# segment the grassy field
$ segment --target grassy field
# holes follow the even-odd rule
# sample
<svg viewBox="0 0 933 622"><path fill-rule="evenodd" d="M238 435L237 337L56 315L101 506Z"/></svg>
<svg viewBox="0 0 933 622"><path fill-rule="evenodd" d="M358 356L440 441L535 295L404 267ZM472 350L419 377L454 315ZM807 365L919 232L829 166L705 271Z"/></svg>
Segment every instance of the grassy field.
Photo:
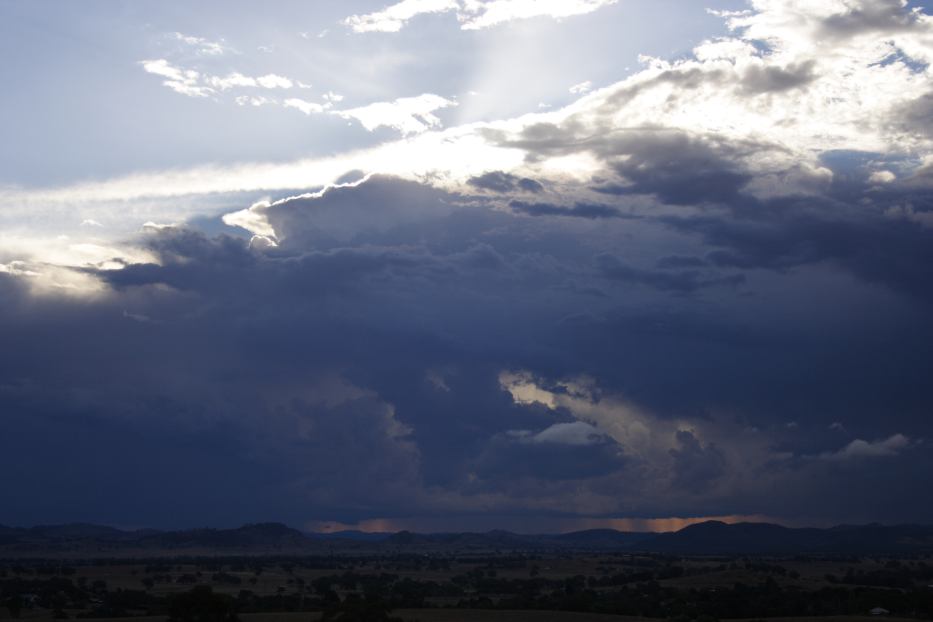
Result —
<svg viewBox="0 0 933 622"><path fill-rule="evenodd" d="M933 578L933 559L887 559L883 558L793 559L700 557L678 558L608 553L542 556L512 555L397 555L376 557L287 559L236 558L153 560L94 560L71 568L47 563L0 565L0 594L24 594L21 622L50 621L55 606L71 619L166 611L175 597L201 587L229 597L232 609L267 612L240 614L241 622L315 622L321 614L269 612L316 608L368 594L380 601L436 608L396 611L397 616L411 622L503 621L583 622L596 621L648 622L643 618L569 612L454 609L457 605L519 607L528 602L554 609L563 607L679 615L690 598L704 603L702 610L727 615L785 615L803 611L850 612L858 616L811 618L767 618L767 622L886 622L864 614L878 605L906 615L933 611L933 593L925 588ZM563 595L585 591L592 602L585 607L568 606ZM164 616L109 619L113 622L167 622ZM0 601L0 622L11 616ZM514 596L531 593L535 601ZM759 618L734 622L759 622Z"/></svg>

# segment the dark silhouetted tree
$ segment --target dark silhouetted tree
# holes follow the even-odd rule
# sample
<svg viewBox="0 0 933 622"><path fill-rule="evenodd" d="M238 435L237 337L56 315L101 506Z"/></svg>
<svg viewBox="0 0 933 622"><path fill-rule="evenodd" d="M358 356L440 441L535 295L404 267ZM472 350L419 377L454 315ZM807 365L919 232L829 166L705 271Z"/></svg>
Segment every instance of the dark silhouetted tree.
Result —
<svg viewBox="0 0 933 622"><path fill-rule="evenodd" d="M4 604L9 611L12 618L19 618L23 607L23 602L19 595L14 595L4 601Z"/></svg>
<svg viewBox="0 0 933 622"><path fill-rule="evenodd" d="M214 593L210 586L198 586L187 592L173 598L169 609L170 619L174 622L236 622L237 618L234 598L227 595Z"/></svg>

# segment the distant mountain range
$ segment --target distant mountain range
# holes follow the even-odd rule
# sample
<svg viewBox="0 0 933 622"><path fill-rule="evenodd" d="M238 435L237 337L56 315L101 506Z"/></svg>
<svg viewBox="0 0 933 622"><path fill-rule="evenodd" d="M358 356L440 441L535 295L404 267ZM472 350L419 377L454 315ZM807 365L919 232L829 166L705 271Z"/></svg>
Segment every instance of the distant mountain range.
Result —
<svg viewBox="0 0 933 622"><path fill-rule="evenodd" d="M0 526L0 557L85 556L127 556L269 554L320 554L350 552L566 551L616 551L660 553L676 555L827 554L865 554L933 552L933 526L888 525L840 526L827 529L791 528L765 523L727 524L711 520L669 533L640 533L609 530L591 530L555 535L525 535L499 530L481 533L370 533L351 531L326 534L302 532L279 523L252 524L233 529L198 529L174 531L142 530L130 531L90 524L75 524L18 528Z"/></svg>
<svg viewBox="0 0 933 622"><path fill-rule="evenodd" d="M733 555L748 554L849 553L856 554L926 552L933 551L933 526L906 525L886 526L875 524L860 526L839 526L826 529L806 528L789 528L769 523L740 523L731 525L720 522L711 521L689 526L677 532L660 534L642 543L645 548L654 552L680 554L726 554Z"/></svg>

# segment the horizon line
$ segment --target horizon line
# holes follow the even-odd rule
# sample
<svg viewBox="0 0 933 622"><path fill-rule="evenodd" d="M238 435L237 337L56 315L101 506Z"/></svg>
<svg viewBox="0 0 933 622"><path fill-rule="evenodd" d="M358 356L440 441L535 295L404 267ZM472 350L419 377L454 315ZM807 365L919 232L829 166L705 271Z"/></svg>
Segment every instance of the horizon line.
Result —
<svg viewBox="0 0 933 622"><path fill-rule="evenodd" d="M39 522L26 526L16 526L0 522L0 527L27 529L42 527L62 527L79 525L105 527L129 532L147 530L167 532L203 529L236 529L252 525L279 524L310 535L330 535L345 532L355 532L370 535L390 535L402 532L423 534L468 533L482 534L499 530L519 535L560 535L583 531L604 529L627 533L672 533L693 525L710 522L718 522L732 525L744 523L773 524L788 528L826 528L838 525L827 521L797 521L763 515L753 514L692 517L641 518L556 518L536 519L528 522L538 523L538 527L512 527L502 524L510 521L457 517L422 517L365 519L354 523L338 521L311 521L298 525L276 520L255 520L224 526L199 525L158 527L97 522L92 520L78 520L59 522ZM872 524L872 520L863 524Z"/></svg>

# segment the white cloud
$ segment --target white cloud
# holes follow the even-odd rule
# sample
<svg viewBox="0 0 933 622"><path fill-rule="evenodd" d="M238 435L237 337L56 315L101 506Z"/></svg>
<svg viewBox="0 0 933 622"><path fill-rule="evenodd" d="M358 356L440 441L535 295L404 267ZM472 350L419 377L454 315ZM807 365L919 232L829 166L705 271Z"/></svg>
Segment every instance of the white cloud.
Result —
<svg viewBox="0 0 933 622"><path fill-rule="evenodd" d="M839 451L820 454L823 459L835 461L844 461L870 458L889 457L898 455L911 446L912 442L908 437L902 434L896 434L888 438L872 442L859 439L853 441Z"/></svg>
<svg viewBox="0 0 933 622"><path fill-rule="evenodd" d="M296 98L288 98L283 103L283 107L296 109L307 115L326 112L327 108L324 105Z"/></svg>
<svg viewBox="0 0 933 622"><path fill-rule="evenodd" d="M142 226L142 231L150 233L165 230L174 229L180 226L179 224L174 222L166 223L159 223L151 221L146 221Z"/></svg>
<svg viewBox="0 0 933 622"><path fill-rule="evenodd" d="M380 11L368 14L351 16L343 22L357 33L372 32L398 32L414 17L425 14L455 12L463 30L480 30L515 20L542 17L562 18L589 13L617 2L619 0L403 0Z"/></svg>
<svg viewBox="0 0 933 622"><path fill-rule="evenodd" d="M146 72L166 78L163 84L177 93L192 97L208 97L214 90L200 84L201 76L199 72L180 68L173 65L164 59L141 60L142 67Z"/></svg>
<svg viewBox="0 0 933 622"><path fill-rule="evenodd" d="M334 104L343 100L343 96L330 92L323 96L324 103L318 103L296 98L289 98L283 102L284 107L297 109L307 115L328 113L357 121L370 131L383 127L393 128L405 135L417 134L441 126L441 120L433 113L440 109L457 105L457 102L432 94L423 94L417 97L401 98L388 102L377 102L360 107L343 110L334 109Z"/></svg>
<svg viewBox="0 0 933 622"><path fill-rule="evenodd" d="M261 87L269 89L277 89L275 88L289 89L294 86L293 82L288 78L274 74L267 74L256 79L256 81Z"/></svg>
<svg viewBox="0 0 933 622"><path fill-rule="evenodd" d="M180 41L189 46L195 48L198 54L206 56L218 56L223 54L230 49L221 42L211 41L200 37L190 36L179 32L175 32L171 34L176 40Z"/></svg>
<svg viewBox="0 0 933 622"><path fill-rule="evenodd" d="M600 444L606 441L606 435L594 426L583 421L555 424L537 433L525 431L518 431L510 433L524 443L535 444L552 444L578 446L588 446Z"/></svg>
<svg viewBox="0 0 933 622"><path fill-rule="evenodd" d="M246 106L259 107L265 105L270 105L278 103L276 99L270 98L263 96L238 96L234 101L240 106Z"/></svg>
<svg viewBox="0 0 933 622"><path fill-rule="evenodd" d="M206 97L220 91L242 88L288 89L294 88L296 83L289 78L272 73L257 77L253 77L234 71L224 76L214 75L206 75L192 69L187 69L174 65L165 59L154 59L139 62L146 72L166 78L164 85L181 94L193 97Z"/></svg>
<svg viewBox="0 0 933 622"><path fill-rule="evenodd" d="M0 236L0 247L6 257L16 258L0 265L0 272L21 278L33 294L46 296L93 297L104 294L108 289L100 280L85 269L117 270L131 263L157 263L158 259L152 252L127 244L125 240L109 243L102 242L96 229L90 237L87 232L76 231L74 236L59 235L55 236L30 235L14 231L4 231Z"/></svg>
<svg viewBox="0 0 933 622"><path fill-rule="evenodd" d="M107 287L97 278L80 270L42 262L32 262L17 260L6 264L0 263L0 272L16 277L28 287L32 295L42 297L93 298L106 294Z"/></svg>
<svg viewBox="0 0 933 622"><path fill-rule="evenodd" d="M614 4L619 0L489 0L485 1L465 0L464 9L458 16L464 30L475 30L487 28L514 20L541 17L563 18L590 13L607 6Z"/></svg>
<svg viewBox="0 0 933 622"><path fill-rule="evenodd" d="M356 119L367 129L371 131L381 127L389 127L397 130L404 134L415 134L440 126L441 122L439 118L433 114L436 110L458 105L454 101L432 94L423 94L416 97L400 98L390 102L379 102L356 108L334 112L342 117Z"/></svg>
<svg viewBox="0 0 933 622"><path fill-rule="evenodd" d="M331 184L351 170L379 173L415 180L431 180L435 183L456 185L491 169L512 170L522 166L524 154L521 150L496 147L477 137L473 128L453 128L444 131L430 132L366 149L348 152L324 158L305 159L284 163L247 163L229 166L207 165L180 170L154 171L54 188L21 190L0 188L0 202L11 207L0 214L4 219L33 217L42 209L58 210L65 204L82 218L91 217L110 223L136 223L147 218L189 219L204 202L204 196L222 193L299 190ZM124 202L136 200L137 210L127 210ZM285 105L298 106L301 100L286 100Z"/></svg>
<svg viewBox="0 0 933 622"><path fill-rule="evenodd" d="M869 183L882 184L886 184L894 182L898 177L893 172L886 170L882 170L880 171L876 171L871 174L868 179Z"/></svg>
<svg viewBox="0 0 933 622"><path fill-rule="evenodd" d="M441 13L456 10L460 8L459 0L403 0L378 12L362 15L354 15L347 18L344 23L358 33L371 32L398 32L411 19L419 15L431 13Z"/></svg>
<svg viewBox="0 0 933 622"><path fill-rule="evenodd" d="M585 81L574 85L569 88L569 92L572 94L582 94L586 93L590 91L592 87L592 81Z"/></svg>
<svg viewBox="0 0 933 622"><path fill-rule="evenodd" d="M257 77L247 76L238 72L233 72L224 77L216 76L209 76L204 79L212 87L221 90L228 90L234 88L243 88L290 89L294 87L294 82L288 78L274 74L269 74Z"/></svg>
<svg viewBox="0 0 933 622"><path fill-rule="evenodd" d="M424 177L423 162L434 162L433 172L441 179L460 178L466 162L477 153L528 165L517 149L506 149L490 142L490 133L520 141L522 130L535 124L574 125L581 136L611 128L663 127L747 147L741 155L741 165L753 178L744 190L761 197L820 192L832 179L832 173L819 161L821 152L838 149L910 155L917 161L933 149L933 144L923 128L904 124L902 110L933 89L930 70L919 71L900 62L883 62L898 50L913 50L916 57L933 56L933 26L927 18L880 37L837 39L825 47L818 17L833 11L842 12L847 4L814 2L760 2L754 4L755 10L729 16L733 36L700 43L693 58L674 62L644 57L644 68L623 81L586 95L566 108L505 121L451 128L437 147L450 154L462 150L462 158L416 156L402 177ZM455 103L433 94L339 111L340 115L358 120L370 129L388 125L409 135L439 126L435 110ZM532 172L546 177L563 176L577 170L581 179L596 172L599 163L584 153L539 157ZM289 171L309 167L320 170L331 165L307 161L277 168L260 165L245 177L264 188L276 188L258 177L290 178L281 188L294 188ZM381 167L366 172L397 173L402 167L372 152L362 159L360 152L344 156L348 169L358 167L361 159ZM289 98L283 104L310 115L332 111L336 97L326 96L318 102ZM152 68L178 82L192 77L161 62ZM408 150L407 143L378 149L381 154ZM442 162L453 163L452 169L441 168Z"/></svg>
<svg viewBox="0 0 933 622"><path fill-rule="evenodd" d="M677 421L664 424L618 396L602 397L589 380L581 379L560 382L554 390L542 387L540 382L528 372L502 372L499 378L501 387L510 394L516 404L544 406L550 410L564 409L580 421L596 426L602 433L611 437L628 450L644 457L665 455L673 446L673 436L678 427Z"/></svg>
<svg viewBox="0 0 933 622"><path fill-rule="evenodd" d="M645 57L643 69L622 81L586 95L567 108L489 123L477 123L429 133L439 125L435 110L455 103L434 94L337 111L333 108L338 96L325 96L318 102L290 98L281 104L309 114L336 114L357 120L370 129L389 125L409 135L402 140L327 158L221 167L205 166L182 171L153 172L59 188L0 191L4 204L23 206L106 201L224 192L301 189L329 184L349 170L390 174L452 187L480 169L510 171L560 184L567 192L586 192L586 183L606 165L585 145L574 151L568 147L575 137L602 136L615 129L650 127L734 147L734 165L751 179L742 190L759 196L816 193L832 181L832 173L821 164L820 155L830 150L881 152L908 162L930 162L933 143L926 125L905 123L903 110L933 91L932 71L889 59L896 50L911 50L915 58L933 57L933 25L927 17L874 37L836 38L827 46L817 17L847 4L756 1L754 10L730 18L733 35L698 45L693 58L672 62ZM174 66L163 59L143 62L144 68L179 88L202 96L200 74ZM535 127L552 127L563 149L530 154L524 146L526 129ZM909 206L892 209L889 215L926 223L928 214ZM910 183L912 171L905 170L897 182Z"/></svg>
<svg viewBox="0 0 933 622"><path fill-rule="evenodd" d="M230 226L242 228L258 236L274 241L276 238L276 234L273 228L261 213L261 210L270 207L271 203L269 199L264 199L255 203L246 209L224 215L222 219L224 223Z"/></svg>
<svg viewBox="0 0 933 622"><path fill-rule="evenodd" d="M257 80L252 77L246 76L238 72L233 72L225 76L210 76L205 79L213 88L224 90L240 87L257 87Z"/></svg>
<svg viewBox="0 0 933 622"><path fill-rule="evenodd" d="M166 59L154 59L141 61L142 66L146 72L176 81L182 81L188 79L192 79L196 80L198 76L197 72L187 72L170 64Z"/></svg>
<svg viewBox="0 0 933 622"><path fill-rule="evenodd" d="M263 251L273 249L278 247L278 243L273 238L260 235L253 235L250 240L249 247L252 250Z"/></svg>

